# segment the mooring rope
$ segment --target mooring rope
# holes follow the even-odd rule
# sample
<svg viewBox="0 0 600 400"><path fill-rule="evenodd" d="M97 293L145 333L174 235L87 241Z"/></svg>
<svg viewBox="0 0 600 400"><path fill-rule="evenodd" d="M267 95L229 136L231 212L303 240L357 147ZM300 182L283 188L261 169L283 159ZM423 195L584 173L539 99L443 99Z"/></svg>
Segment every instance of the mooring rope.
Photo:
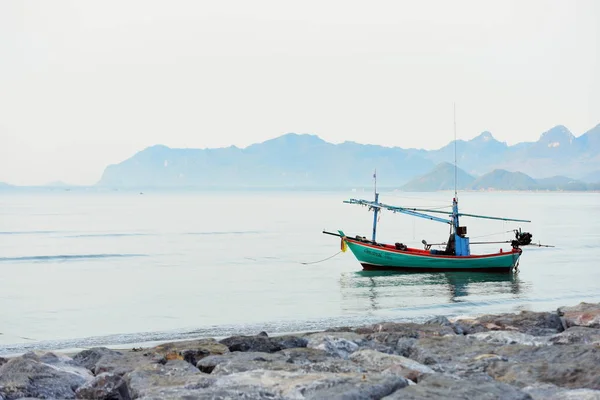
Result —
<svg viewBox="0 0 600 400"><path fill-rule="evenodd" d="M341 250L331 256L328 257L324 259L316 261L310 262L301 262L302 265L316 264L322 262L326 261L336 256L341 253L343 252Z"/></svg>

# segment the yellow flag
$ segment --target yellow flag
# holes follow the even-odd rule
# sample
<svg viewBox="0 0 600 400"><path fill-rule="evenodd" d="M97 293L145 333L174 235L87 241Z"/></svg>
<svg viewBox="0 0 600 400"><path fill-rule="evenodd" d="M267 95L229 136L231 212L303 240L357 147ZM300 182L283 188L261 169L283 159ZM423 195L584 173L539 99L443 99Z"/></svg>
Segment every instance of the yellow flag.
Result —
<svg viewBox="0 0 600 400"><path fill-rule="evenodd" d="M342 252L346 252L347 248L347 245L345 239L342 238L341 243L341 250Z"/></svg>

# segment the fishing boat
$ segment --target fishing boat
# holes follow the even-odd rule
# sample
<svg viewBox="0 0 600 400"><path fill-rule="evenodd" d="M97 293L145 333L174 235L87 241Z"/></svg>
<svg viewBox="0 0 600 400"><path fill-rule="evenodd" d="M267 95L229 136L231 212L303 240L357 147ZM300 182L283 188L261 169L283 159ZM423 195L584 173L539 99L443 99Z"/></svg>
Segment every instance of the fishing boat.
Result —
<svg viewBox="0 0 600 400"><path fill-rule="evenodd" d="M495 272L513 272L518 268L523 246L532 245L532 233L514 229L515 238L509 241L497 242L471 242L467 234L467 228L459 223L463 217L477 218L504 221L529 223L529 220L461 213L458 206L456 152L456 124L454 124L454 167L455 172L454 183L454 195L451 212L435 209L412 208L389 205L380 202L376 184L377 174L373 173L374 185L374 201L359 199L351 199L343 202L351 204L365 206L374 212L372 235L370 240L363 236L348 237L341 229L337 233L324 231L323 233L341 237L341 251L345 252L348 247L365 270L384 270L429 272L464 271ZM423 249L409 247L402 243L381 243L376 240L378 214L383 210L388 210L394 213L401 213L450 225L450 234L447 242L435 245L445 246L445 249L432 249L433 244L429 244L423 239ZM497 253L471 254L471 244L510 243L511 248L508 252L500 249ZM534 244L540 247L554 247L548 245Z"/></svg>
<svg viewBox="0 0 600 400"><path fill-rule="evenodd" d="M523 246L532 245L532 235L519 229L515 230L515 240L500 242L471 242L467 234L467 228L458 224L462 217L467 217L519 222L532 222L528 220L469 214L459 212L457 196L452 199L452 212L429 209L400 207L386 204L379 202L379 193L375 192L375 201L359 199L351 199L343 202L350 204L365 206L374 212L372 238L370 240L363 236L350 237L340 230L336 233L323 231L323 233L341 237L341 250L345 252L348 247L365 270L384 270L434 272L460 271L501 272L513 272L518 266ZM424 248L420 249L409 247L402 243L381 243L376 240L378 213L385 209L397 213L401 213L450 225L450 235L447 242L441 243L445 248L440 250L430 248L435 244L430 244L423 240ZM508 251L501 250L497 253L481 254L472 254L470 248L472 244L489 244L492 243L510 243L512 248ZM445 213L445 218L440 215Z"/></svg>

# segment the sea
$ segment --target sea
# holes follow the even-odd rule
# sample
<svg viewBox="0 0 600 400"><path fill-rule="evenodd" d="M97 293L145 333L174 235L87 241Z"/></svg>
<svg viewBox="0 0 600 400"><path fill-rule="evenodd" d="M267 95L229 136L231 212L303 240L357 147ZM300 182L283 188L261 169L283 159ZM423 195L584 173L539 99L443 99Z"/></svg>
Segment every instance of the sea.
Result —
<svg viewBox="0 0 600 400"><path fill-rule="evenodd" d="M250 191L142 192L66 190L0 193L0 355L20 354L29 351L82 349L99 346L128 348L175 340L241 334L307 332L334 326L351 326L388 321L423 321L439 314L452 318L490 313L555 310L558 306L600 301L600 193L525 192L464 192L457 194L461 212L531 220L528 224L463 217L462 221L472 242L504 242L514 238L513 228L533 233L533 241L554 247L525 247L517 274L464 273L399 273L363 271L351 252L341 252L339 238L321 232L342 230L348 235L372 236L373 213L364 207L343 203L350 198L373 199L371 190L325 191ZM448 225L384 210L379 217L377 240L422 248L422 240L440 244L448 239ZM450 210L453 192L411 193L381 190L380 201L387 204ZM510 249L507 243L472 245L472 253Z"/></svg>

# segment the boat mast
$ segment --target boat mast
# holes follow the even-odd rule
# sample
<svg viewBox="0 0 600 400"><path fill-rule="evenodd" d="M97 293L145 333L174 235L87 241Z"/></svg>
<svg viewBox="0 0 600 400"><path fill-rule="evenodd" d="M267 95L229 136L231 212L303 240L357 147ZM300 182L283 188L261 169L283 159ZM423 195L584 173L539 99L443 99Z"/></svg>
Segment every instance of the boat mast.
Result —
<svg viewBox="0 0 600 400"><path fill-rule="evenodd" d="M454 163L455 177L454 181L455 191L455 196L454 196L457 201L457 194L457 145L456 140L457 142L456 133L456 107L454 102L454 110L453 108L454 114Z"/></svg>
<svg viewBox="0 0 600 400"><path fill-rule="evenodd" d="M376 242L376 236L377 220L380 209L379 207L374 207L374 217L373 221L372 240L374 242ZM374 202L378 204L378 199L379 193L377 193L376 178L376 168L373 175L374 181L374 198L375 196Z"/></svg>

